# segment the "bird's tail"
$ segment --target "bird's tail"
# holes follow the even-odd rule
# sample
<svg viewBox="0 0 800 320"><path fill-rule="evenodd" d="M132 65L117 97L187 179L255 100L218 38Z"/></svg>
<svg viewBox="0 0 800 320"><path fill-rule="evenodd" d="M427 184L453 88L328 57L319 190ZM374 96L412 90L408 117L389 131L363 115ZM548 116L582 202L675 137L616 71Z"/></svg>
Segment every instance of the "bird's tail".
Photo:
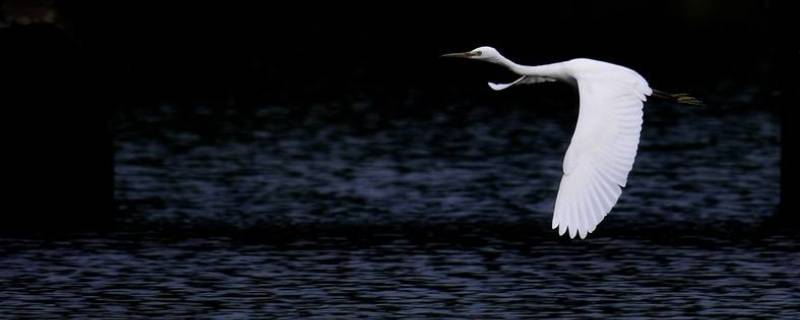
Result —
<svg viewBox="0 0 800 320"><path fill-rule="evenodd" d="M670 101L676 103L697 106L704 106L705 104L700 100L689 95L685 93L678 93L674 94L654 89L653 88L653 92L652 96Z"/></svg>

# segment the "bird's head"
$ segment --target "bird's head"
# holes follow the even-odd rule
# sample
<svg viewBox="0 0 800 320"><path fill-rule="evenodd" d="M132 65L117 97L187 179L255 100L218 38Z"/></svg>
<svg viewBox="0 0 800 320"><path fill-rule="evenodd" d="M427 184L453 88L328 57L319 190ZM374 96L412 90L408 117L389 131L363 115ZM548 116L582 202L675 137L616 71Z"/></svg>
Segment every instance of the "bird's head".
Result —
<svg viewBox="0 0 800 320"><path fill-rule="evenodd" d="M442 55L441 57L463 58L477 60L485 61L494 63L498 63L504 58L495 48L487 46L482 46L467 52L451 53Z"/></svg>

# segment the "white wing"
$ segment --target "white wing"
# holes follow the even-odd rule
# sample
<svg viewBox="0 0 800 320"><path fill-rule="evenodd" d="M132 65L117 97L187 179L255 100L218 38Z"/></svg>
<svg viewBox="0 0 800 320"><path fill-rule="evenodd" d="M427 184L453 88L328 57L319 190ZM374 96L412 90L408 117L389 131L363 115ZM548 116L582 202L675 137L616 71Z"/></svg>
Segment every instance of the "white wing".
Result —
<svg viewBox="0 0 800 320"><path fill-rule="evenodd" d="M645 80L634 71L618 65L587 59L575 59L565 63L566 70L577 82L580 99L579 115L575 131L564 159L563 174L555 204L552 227L557 228L561 236L568 230L571 238L579 234L582 239L592 232L617 202L634 162L640 137L643 113L643 102L652 92Z"/></svg>
<svg viewBox="0 0 800 320"><path fill-rule="evenodd" d="M512 86L522 84L532 84L546 82L552 82L557 81L553 78L551 78L540 76L531 76L525 75L510 83L497 83L489 82L488 84L490 88L496 91L500 91Z"/></svg>

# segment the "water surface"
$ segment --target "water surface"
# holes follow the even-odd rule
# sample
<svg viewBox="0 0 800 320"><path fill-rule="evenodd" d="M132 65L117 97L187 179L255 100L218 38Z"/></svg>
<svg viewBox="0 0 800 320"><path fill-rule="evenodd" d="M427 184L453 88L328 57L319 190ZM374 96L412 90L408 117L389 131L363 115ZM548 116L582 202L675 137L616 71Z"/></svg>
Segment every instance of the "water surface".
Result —
<svg viewBox="0 0 800 320"><path fill-rule="evenodd" d="M34 318L64 317L195 316L218 318L249 318L259 315L286 318L382 317L505 318L533 317L796 318L800 311L800 254L797 235L771 229L768 222L779 200L779 124L773 113L750 110L698 110L659 104L649 105L638 158L618 206L586 241L560 238L549 227L564 152L574 125L574 113L521 108L460 107L392 118L367 101L344 106L238 108L170 105L123 110L116 117L116 195L122 212L111 231L53 236L0 237L0 314Z"/></svg>

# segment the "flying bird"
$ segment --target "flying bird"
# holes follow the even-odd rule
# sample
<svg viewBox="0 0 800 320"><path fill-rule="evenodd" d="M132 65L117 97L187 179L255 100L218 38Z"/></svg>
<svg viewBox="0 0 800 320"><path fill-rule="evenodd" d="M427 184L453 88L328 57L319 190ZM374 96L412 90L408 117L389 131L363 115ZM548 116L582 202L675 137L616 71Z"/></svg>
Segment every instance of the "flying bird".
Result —
<svg viewBox="0 0 800 320"><path fill-rule="evenodd" d="M579 114L576 127L563 161L563 171L553 213L552 228L557 229L560 236L566 233L573 239L577 234L583 239L596 228L617 202L633 165L638 147L643 119L643 104L649 95L685 104L702 105L700 101L685 94L671 94L652 89L641 75L631 69L610 63L586 58L580 58L562 62L535 66L520 65L504 57L495 48L484 46L467 52L446 54L441 56L479 60L500 65L519 75L518 79L509 83L488 83L491 89L498 91L517 85L560 81L577 87L579 95Z"/></svg>

